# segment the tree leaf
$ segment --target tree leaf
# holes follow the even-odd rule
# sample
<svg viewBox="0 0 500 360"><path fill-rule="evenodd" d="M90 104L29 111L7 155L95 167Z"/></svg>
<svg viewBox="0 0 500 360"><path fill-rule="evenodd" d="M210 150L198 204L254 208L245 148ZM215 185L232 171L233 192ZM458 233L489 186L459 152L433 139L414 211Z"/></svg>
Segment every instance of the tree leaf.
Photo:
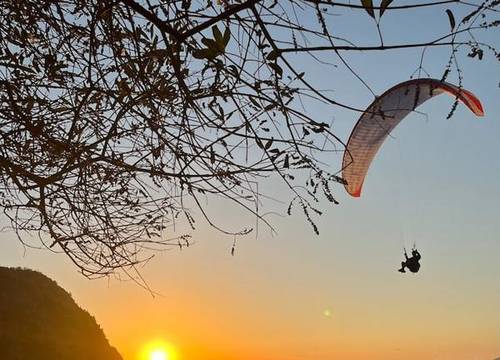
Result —
<svg viewBox="0 0 500 360"><path fill-rule="evenodd" d="M227 68L231 75L236 76L234 77L238 77L239 73L238 75L238 68L234 65L230 65L228 66L227 67Z"/></svg>
<svg viewBox="0 0 500 360"><path fill-rule="evenodd" d="M369 15L373 18L375 19L375 16L373 8L373 1L371 0L361 0L361 3L364 8Z"/></svg>
<svg viewBox="0 0 500 360"><path fill-rule="evenodd" d="M275 63L269 63L268 65L275 71L277 75L281 78L283 74L283 71L281 67Z"/></svg>
<svg viewBox="0 0 500 360"><path fill-rule="evenodd" d="M223 38L222 34L216 25L215 24L212 28L212 32L215 40L217 43L221 43L223 42Z"/></svg>
<svg viewBox="0 0 500 360"><path fill-rule="evenodd" d="M219 50L219 47L216 41L212 39L206 38L202 38L202 43L208 47L210 49Z"/></svg>
<svg viewBox="0 0 500 360"><path fill-rule="evenodd" d="M215 162L215 153L213 149L213 147L211 147L210 150L210 160L211 164L214 164Z"/></svg>
<svg viewBox="0 0 500 360"><path fill-rule="evenodd" d="M276 104L275 103L271 103L264 107L264 111L269 111L276 107Z"/></svg>
<svg viewBox="0 0 500 360"><path fill-rule="evenodd" d="M280 54L279 51L275 50L273 50L267 55L266 59L270 61L272 61L276 59Z"/></svg>
<svg viewBox="0 0 500 360"><path fill-rule="evenodd" d="M210 48L206 48L202 49L197 49L193 50L192 54L194 58L201 59L214 59L218 54L217 52Z"/></svg>
<svg viewBox="0 0 500 360"><path fill-rule="evenodd" d="M230 30L229 25L225 30L223 36L223 40L224 46L228 46L227 45L229 42L231 33Z"/></svg>
<svg viewBox="0 0 500 360"><path fill-rule="evenodd" d="M249 98L253 105L257 106L255 107L261 108L261 105L252 97L254 96L250 96Z"/></svg>
<svg viewBox="0 0 500 360"><path fill-rule="evenodd" d="M380 6L380 12L379 16L382 17L383 14L387 8L393 1L394 0L382 0Z"/></svg>
<svg viewBox="0 0 500 360"><path fill-rule="evenodd" d="M451 30L453 31L456 25L454 16L451 10L450 9L446 9L446 13L447 13L450 24Z"/></svg>

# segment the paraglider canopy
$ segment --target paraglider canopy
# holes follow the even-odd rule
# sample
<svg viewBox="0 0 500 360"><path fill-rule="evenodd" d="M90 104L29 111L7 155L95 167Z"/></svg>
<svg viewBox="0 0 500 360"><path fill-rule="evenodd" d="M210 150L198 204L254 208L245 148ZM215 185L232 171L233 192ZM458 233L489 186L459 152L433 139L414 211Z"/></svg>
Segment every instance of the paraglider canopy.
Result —
<svg viewBox="0 0 500 360"><path fill-rule="evenodd" d="M399 84L388 90L374 101L364 112L356 124L349 138L343 158L343 173L344 185L348 193L354 197L360 197L363 183L369 167L379 148L391 132L406 116L420 105L434 96L446 93L464 103L476 116L483 116L484 112L481 103L473 93L437 79L426 78L410 80Z"/></svg>

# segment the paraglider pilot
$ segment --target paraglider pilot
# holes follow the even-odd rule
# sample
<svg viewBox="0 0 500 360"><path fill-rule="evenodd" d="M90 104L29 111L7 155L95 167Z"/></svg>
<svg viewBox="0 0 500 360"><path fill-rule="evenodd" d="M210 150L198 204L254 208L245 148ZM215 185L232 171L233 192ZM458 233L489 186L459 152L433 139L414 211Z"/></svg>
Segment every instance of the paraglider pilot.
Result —
<svg viewBox="0 0 500 360"><path fill-rule="evenodd" d="M405 249L404 253L406 260L401 263L401 267L398 271L402 273L406 273L405 268L408 268L411 272L416 273L418 272L420 268L420 264L419 262L421 258L420 254L416 248L412 248L412 255L409 259Z"/></svg>

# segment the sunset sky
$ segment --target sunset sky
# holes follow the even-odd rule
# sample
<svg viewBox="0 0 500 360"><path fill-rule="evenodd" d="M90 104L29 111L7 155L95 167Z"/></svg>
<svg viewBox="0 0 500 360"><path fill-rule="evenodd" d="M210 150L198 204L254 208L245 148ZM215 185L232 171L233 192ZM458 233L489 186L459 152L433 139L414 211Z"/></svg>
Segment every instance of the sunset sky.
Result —
<svg viewBox="0 0 500 360"><path fill-rule="evenodd" d="M70 292L78 303L96 317L110 341L127 360L138 360L142 348L151 341L162 340L176 351L176 360L390 360L394 359L491 360L500 356L500 158L500 76L498 62L488 53L482 62L461 56L465 87L480 98L487 115L479 120L462 104L452 119L445 120L454 99L444 95L434 98L418 109L425 114L411 114L396 130L383 146L369 172L361 199L350 198L340 185L333 190L340 206L322 202L324 213L318 221L321 236L316 236L302 214L270 218L278 234L273 235L261 224L258 232L237 240L235 256L230 255L233 238L220 234L199 219L192 247L160 253L140 271L148 283L159 295L154 297L133 283L112 278L90 281L82 277L63 255L23 248L12 233L3 232L0 239L0 265L29 267L41 271ZM408 79L419 63L420 50L403 50L398 52L345 54L350 63L378 95L397 83ZM409 42L450 31L445 7L415 10L409 13L395 11L385 14L382 25L386 43ZM339 101L364 109L374 97L331 55L331 59L339 68L324 68L304 58L303 68L308 79L323 89L332 89ZM361 44L376 44L376 29L364 11L338 11L336 30ZM346 140L360 114L323 106L315 106L308 109L312 118L329 123L340 138ZM253 226L256 220L238 211L229 211L225 204L215 201L208 209L233 230L246 225ZM422 268L418 274L401 274L396 271L402 259L402 246L411 247L415 241L422 254ZM432 49L423 64L432 77L440 78L448 57L448 50ZM288 196L283 186L269 178L260 190L286 202L269 204L273 209L285 214ZM335 169L340 167L340 155L321 158ZM498 28L485 38L500 47Z"/></svg>

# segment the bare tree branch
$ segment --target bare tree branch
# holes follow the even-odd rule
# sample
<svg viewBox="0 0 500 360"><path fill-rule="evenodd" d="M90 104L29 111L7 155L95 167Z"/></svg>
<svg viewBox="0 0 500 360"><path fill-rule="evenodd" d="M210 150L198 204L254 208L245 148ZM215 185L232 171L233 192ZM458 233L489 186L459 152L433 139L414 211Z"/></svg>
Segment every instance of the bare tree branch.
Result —
<svg viewBox="0 0 500 360"><path fill-rule="evenodd" d="M450 56L442 79L455 70L461 80L463 75L457 60L460 54L481 60L486 52L500 58L496 47L480 35L497 31L499 1L486 0L477 5L455 0L366 8L360 3L306 0L219 0L42 0L3 2L0 11L0 208L23 243L27 233L36 233L45 247L64 253L88 277L104 276L120 270L133 275L137 266L151 258L151 251L190 245L189 228L194 228L198 217L225 234L243 236L253 231L249 225L228 229L206 209L215 196L252 215L260 223L272 227L258 184L269 176L279 179L290 194L289 212L298 207L315 232L320 232L315 223L321 195L335 205L334 184L344 181L320 159L323 153L343 152L344 143L327 122L315 120L307 109L312 103L359 112L358 106L344 103L306 77L298 58L330 67L315 54L328 53L348 69L352 78L371 89L340 52L381 51L417 48L448 48ZM379 22L384 10L400 10L399 14L421 8L446 5L467 15L444 37L385 45ZM358 46L355 38L343 38L333 31L330 9L367 9L366 19L379 33L380 43ZM180 231L173 231L177 223L187 225ZM423 52L418 71L423 71Z"/></svg>

